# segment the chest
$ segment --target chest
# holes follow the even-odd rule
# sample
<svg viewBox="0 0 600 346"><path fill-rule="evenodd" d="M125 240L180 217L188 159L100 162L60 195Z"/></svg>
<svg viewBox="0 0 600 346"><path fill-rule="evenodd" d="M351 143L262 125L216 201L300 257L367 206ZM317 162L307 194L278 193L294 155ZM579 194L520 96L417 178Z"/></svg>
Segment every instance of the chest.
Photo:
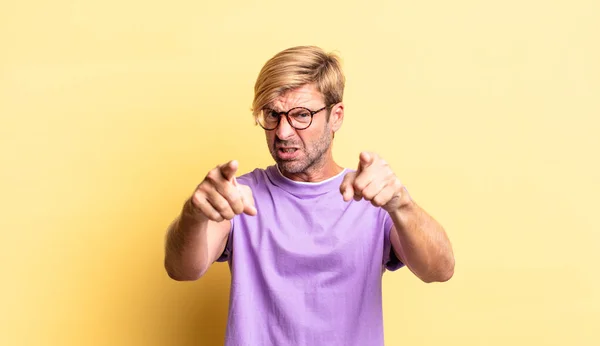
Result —
<svg viewBox="0 0 600 346"><path fill-rule="evenodd" d="M261 273L270 286L287 285L294 285L305 290L314 287L322 287L331 282L342 282L347 279L379 274L383 249L384 226L378 209L365 202L344 202L339 194L306 199L275 197L256 199L258 214L252 217L246 216L240 219L234 230L234 256L239 262L241 256L245 266L251 266L251 270Z"/></svg>

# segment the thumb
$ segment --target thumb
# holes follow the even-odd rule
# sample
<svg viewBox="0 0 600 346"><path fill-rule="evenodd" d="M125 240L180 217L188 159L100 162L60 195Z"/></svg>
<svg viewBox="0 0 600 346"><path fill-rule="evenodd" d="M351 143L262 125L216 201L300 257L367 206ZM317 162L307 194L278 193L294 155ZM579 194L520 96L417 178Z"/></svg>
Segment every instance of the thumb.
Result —
<svg viewBox="0 0 600 346"><path fill-rule="evenodd" d="M372 164L374 160L374 156L371 154L367 152L361 152L359 158L359 165L358 170L361 171L365 169Z"/></svg>
<svg viewBox="0 0 600 346"><path fill-rule="evenodd" d="M220 169L221 173L226 180L233 181L234 178L238 168L238 164L237 160L232 160L227 163L220 166Z"/></svg>
<svg viewBox="0 0 600 346"><path fill-rule="evenodd" d="M253 216L257 214L257 209L256 209L254 200L251 188L250 187L245 185L239 184L237 187L241 194L244 207L243 212L246 214Z"/></svg>

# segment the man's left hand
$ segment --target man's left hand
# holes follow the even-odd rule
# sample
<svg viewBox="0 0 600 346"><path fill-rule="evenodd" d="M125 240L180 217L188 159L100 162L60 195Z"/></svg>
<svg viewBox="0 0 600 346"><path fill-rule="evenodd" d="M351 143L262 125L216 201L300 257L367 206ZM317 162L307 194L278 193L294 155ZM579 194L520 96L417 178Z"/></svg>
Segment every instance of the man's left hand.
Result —
<svg viewBox="0 0 600 346"><path fill-rule="evenodd" d="M366 152L362 152L359 157L359 163L357 171L346 174L340 186L340 191L345 202L349 201L353 198L358 201L363 198L369 201L375 206L384 208L388 212L397 211L402 207L411 203L410 197L403 185L391 169L387 162L374 153Z"/></svg>

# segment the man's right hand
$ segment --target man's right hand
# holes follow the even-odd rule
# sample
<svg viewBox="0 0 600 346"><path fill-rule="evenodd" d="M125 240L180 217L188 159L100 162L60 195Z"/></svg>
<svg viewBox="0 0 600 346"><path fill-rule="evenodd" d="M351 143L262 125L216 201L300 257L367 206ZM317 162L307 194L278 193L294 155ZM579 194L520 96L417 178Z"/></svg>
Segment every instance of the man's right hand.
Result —
<svg viewBox="0 0 600 346"><path fill-rule="evenodd" d="M194 211L210 220L219 222L225 219L230 220L236 215L243 213L250 215L257 215L251 188L245 185L238 184L235 177L235 174L238 168L238 162L234 160L216 167L207 173L205 178L195 191L190 201L191 206Z"/></svg>

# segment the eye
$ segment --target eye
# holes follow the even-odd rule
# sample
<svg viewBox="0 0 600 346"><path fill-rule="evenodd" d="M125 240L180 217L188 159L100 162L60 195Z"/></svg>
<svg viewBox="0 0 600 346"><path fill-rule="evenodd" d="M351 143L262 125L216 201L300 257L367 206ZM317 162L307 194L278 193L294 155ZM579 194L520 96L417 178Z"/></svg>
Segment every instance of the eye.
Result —
<svg viewBox="0 0 600 346"><path fill-rule="evenodd" d="M267 109L265 109L264 112L265 119L270 120L276 120L278 117L278 113L273 110Z"/></svg>
<svg viewBox="0 0 600 346"><path fill-rule="evenodd" d="M300 109L293 111L290 115L293 117L298 119L309 118L311 115L309 111L305 109Z"/></svg>

